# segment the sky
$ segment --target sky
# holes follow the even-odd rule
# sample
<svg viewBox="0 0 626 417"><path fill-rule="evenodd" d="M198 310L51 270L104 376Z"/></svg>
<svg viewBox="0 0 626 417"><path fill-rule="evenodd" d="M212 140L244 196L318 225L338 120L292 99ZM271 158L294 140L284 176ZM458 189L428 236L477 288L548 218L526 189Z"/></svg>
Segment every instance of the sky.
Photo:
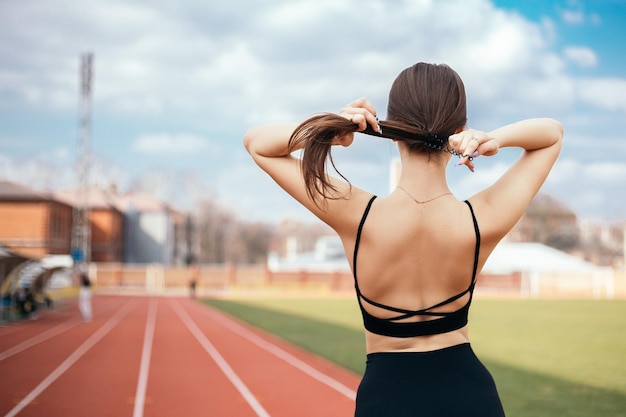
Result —
<svg viewBox="0 0 626 417"><path fill-rule="evenodd" d="M448 64L461 75L467 90L469 127L486 131L528 117L553 117L565 125L564 149L542 191L555 197L584 220L626 221L626 0L558 0L554 1L472 0L233 0L226 2L199 0L18 1L0 0L0 178L51 191L76 187L80 112L80 56L93 53L90 147L90 182L98 186L152 193L180 209L189 209L201 200L211 199L249 220L275 222L286 219L314 219L256 167L241 144L248 128L265 123L298 122L318 112L338 112L342 106L359 97L368 97L384 120L388 89L399 72L418 61ZM393 142L358 134L352 147L332 151L338 168L353 184L382 196L389 191L390 161L398 155ZM520 153L508 148L492 158L477 158L475 174L451 163L447 173L452 191L461 200L493 182Z"/></svg>

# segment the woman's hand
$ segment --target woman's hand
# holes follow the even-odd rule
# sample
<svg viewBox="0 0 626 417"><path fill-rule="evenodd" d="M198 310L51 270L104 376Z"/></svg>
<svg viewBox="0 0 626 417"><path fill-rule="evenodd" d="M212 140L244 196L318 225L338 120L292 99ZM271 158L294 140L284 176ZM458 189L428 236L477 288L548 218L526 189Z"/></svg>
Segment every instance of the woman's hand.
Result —
<svg viewBox="0 0 626 417"><path fill-rule="evenodd" d="M482 155L487 156L492 156L498 153L499 149L499 143L485 132L469 129L450 136L448 140L448 145L450 149L454 151L460 156L460 160L456 164L457 166L466 165L473 173L475 166L473 160L477 157Z"/></svg>
<svg viewBox="0 0 626 417"><path fill-rule="evenodd" d="M354 101L340 110L339 115L349 120L357 126L357 131L364 131L369 123L376 132L381 132L375 108L366 98L361 98ZM354 133L350 133L337 137L335 145L349 146L352 142L354 137Z"/></svg>

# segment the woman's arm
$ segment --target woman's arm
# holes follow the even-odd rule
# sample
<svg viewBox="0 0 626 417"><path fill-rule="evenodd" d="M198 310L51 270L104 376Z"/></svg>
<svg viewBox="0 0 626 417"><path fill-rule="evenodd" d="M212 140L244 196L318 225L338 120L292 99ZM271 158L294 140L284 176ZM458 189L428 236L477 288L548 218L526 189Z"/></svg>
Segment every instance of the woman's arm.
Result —
<svg viewBox="0 0 626 417"><path fill-rule="evenodd" d="M278 124L257 127L250 129L244 137L244 145L257 165L271 177L278 185L315 215L334 229L338 231L342 229L342 214L346 212L339 210L339 205L348 203L350 199L338 200L326 200L321 203L310 196L307 192L300 160L292 155L290 151L289 140L293 132L297 128L298 124ZM328 178L339 194L349 196L352 190L347 182L330 177ZM295 145L294 151L300 150L304 146L304 142Z"/></svg>
<svg viewBox="0 0 626 417"><path fill-rule="evenodd" d="M290 123L261 126L252 128L244 135L244 146L258 166L264 171L280 186L289 194L319 217L323 217L323 213L316 210L314 202L308 197L305 188L299 159L295 158L290 150L289 141L291 136L298 125ZM296 151L305 145L300 142L292 151Z"/></svg>
<svg viewBox="0 0 626 417"><path fill-rule="evenodd" d="M478 151L477 156L486 156L495 155L500 148L515 147L523 149L521 156L494 184L473 196L470 201L477 207L477 213L487 220L480 225L485 237L491 236L496 244L517 222L545 181L558 157L562 146L563 128L559 122L548 118L538 118L520 121L494 130L487 133L469 130L450 137L450 145L463 155L470 155ZM469 165L473 162L464 157L459 162Z"/></svg>
<svg viewBox="0 0 626 417"><path fill-rule="evenodd" d="M342 109L339 116L333 115L319 119L312 118L303 124L284 124L263 126L250 129L244 137L244 145L256 163L282 188L319 218L338 231L349 224L352 214L359 211L362 198L355 198L355 196L363 196L367 193L352 186L346 181L326 175L323 165L327 153L320 153L319 144L325 142L327 147L335 145L348 146L352 143L355 131L364 130L369 123L377 126L374 107L365 99L358 99ZM305 158L305 164L318 166L317 171L308 170L309 180L320 174L329 187L315 188L310 185L319 185L319 179L307 185L301 160L292 156L293 151L302 150L319 156L312 160Z"/></svg>
<svg viewBox="0 0 626 417"><path fill-rule="evenodd" d="M256 162L258 158L263 158L286 157L290 155L288 147L290 137L298 124L291 123L289 124L279 124L255 127L250 129L244 137L244 146Z"/></svg>
<svg viewBox="0 0 626 417"><path fill-rule="evenodd" d="M290 151L289 140L297 124L281 124L256 127L249 130L244 137L244 145L258 166L264 171L282 188L316 216L340 234L345 232L350 234L352 227L351 214L360 212L367 202L360 201L364 198L354 198L366 194L366 193L342 180L327 175L327 179L334 188L333 194L339 198L317 200L307 192L300 159L293 156ZM297 151L303 147L304 143L295 144L293 151ZM352 139L344 138L343 143L347 144Z"/></svg>

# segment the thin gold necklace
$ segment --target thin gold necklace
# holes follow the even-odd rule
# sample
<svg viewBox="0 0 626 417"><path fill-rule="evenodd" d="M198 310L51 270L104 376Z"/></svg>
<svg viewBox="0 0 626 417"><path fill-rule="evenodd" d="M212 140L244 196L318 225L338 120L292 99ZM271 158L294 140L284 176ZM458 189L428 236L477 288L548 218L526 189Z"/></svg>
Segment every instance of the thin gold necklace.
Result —
<svg viewBox="0 0 626 417"><path fill-rule="evenodd" d="M432 201L444 196L452 194L452 192L449 192L441 194L429 199L421 201L416 199L406 190L402 187L398 185L397 184L397 188L401 190L416 203L419 204L424 204Z"/></svg>

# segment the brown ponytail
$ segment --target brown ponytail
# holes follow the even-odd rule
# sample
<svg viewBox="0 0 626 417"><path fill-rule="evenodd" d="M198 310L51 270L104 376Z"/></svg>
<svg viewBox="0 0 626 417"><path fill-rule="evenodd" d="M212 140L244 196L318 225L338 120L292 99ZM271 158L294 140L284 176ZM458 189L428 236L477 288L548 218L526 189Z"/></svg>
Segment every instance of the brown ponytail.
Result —
<svg viewBox="0 0 626 417"><path fill-rule="evenodd" d="M326 161L328 160L337 174L345 180L349 182L337 169L332 158L331 147L335 138L356 131L359 126L344 118L335 114L326 113L311 117L299 125L294 131L289 141L289 150L303 149L301 164L303 176L308 196L317 203L320 197L324 199L328 198L335 199L343 197L338 195L336 187L329 181L326 170Z"/></svg>

